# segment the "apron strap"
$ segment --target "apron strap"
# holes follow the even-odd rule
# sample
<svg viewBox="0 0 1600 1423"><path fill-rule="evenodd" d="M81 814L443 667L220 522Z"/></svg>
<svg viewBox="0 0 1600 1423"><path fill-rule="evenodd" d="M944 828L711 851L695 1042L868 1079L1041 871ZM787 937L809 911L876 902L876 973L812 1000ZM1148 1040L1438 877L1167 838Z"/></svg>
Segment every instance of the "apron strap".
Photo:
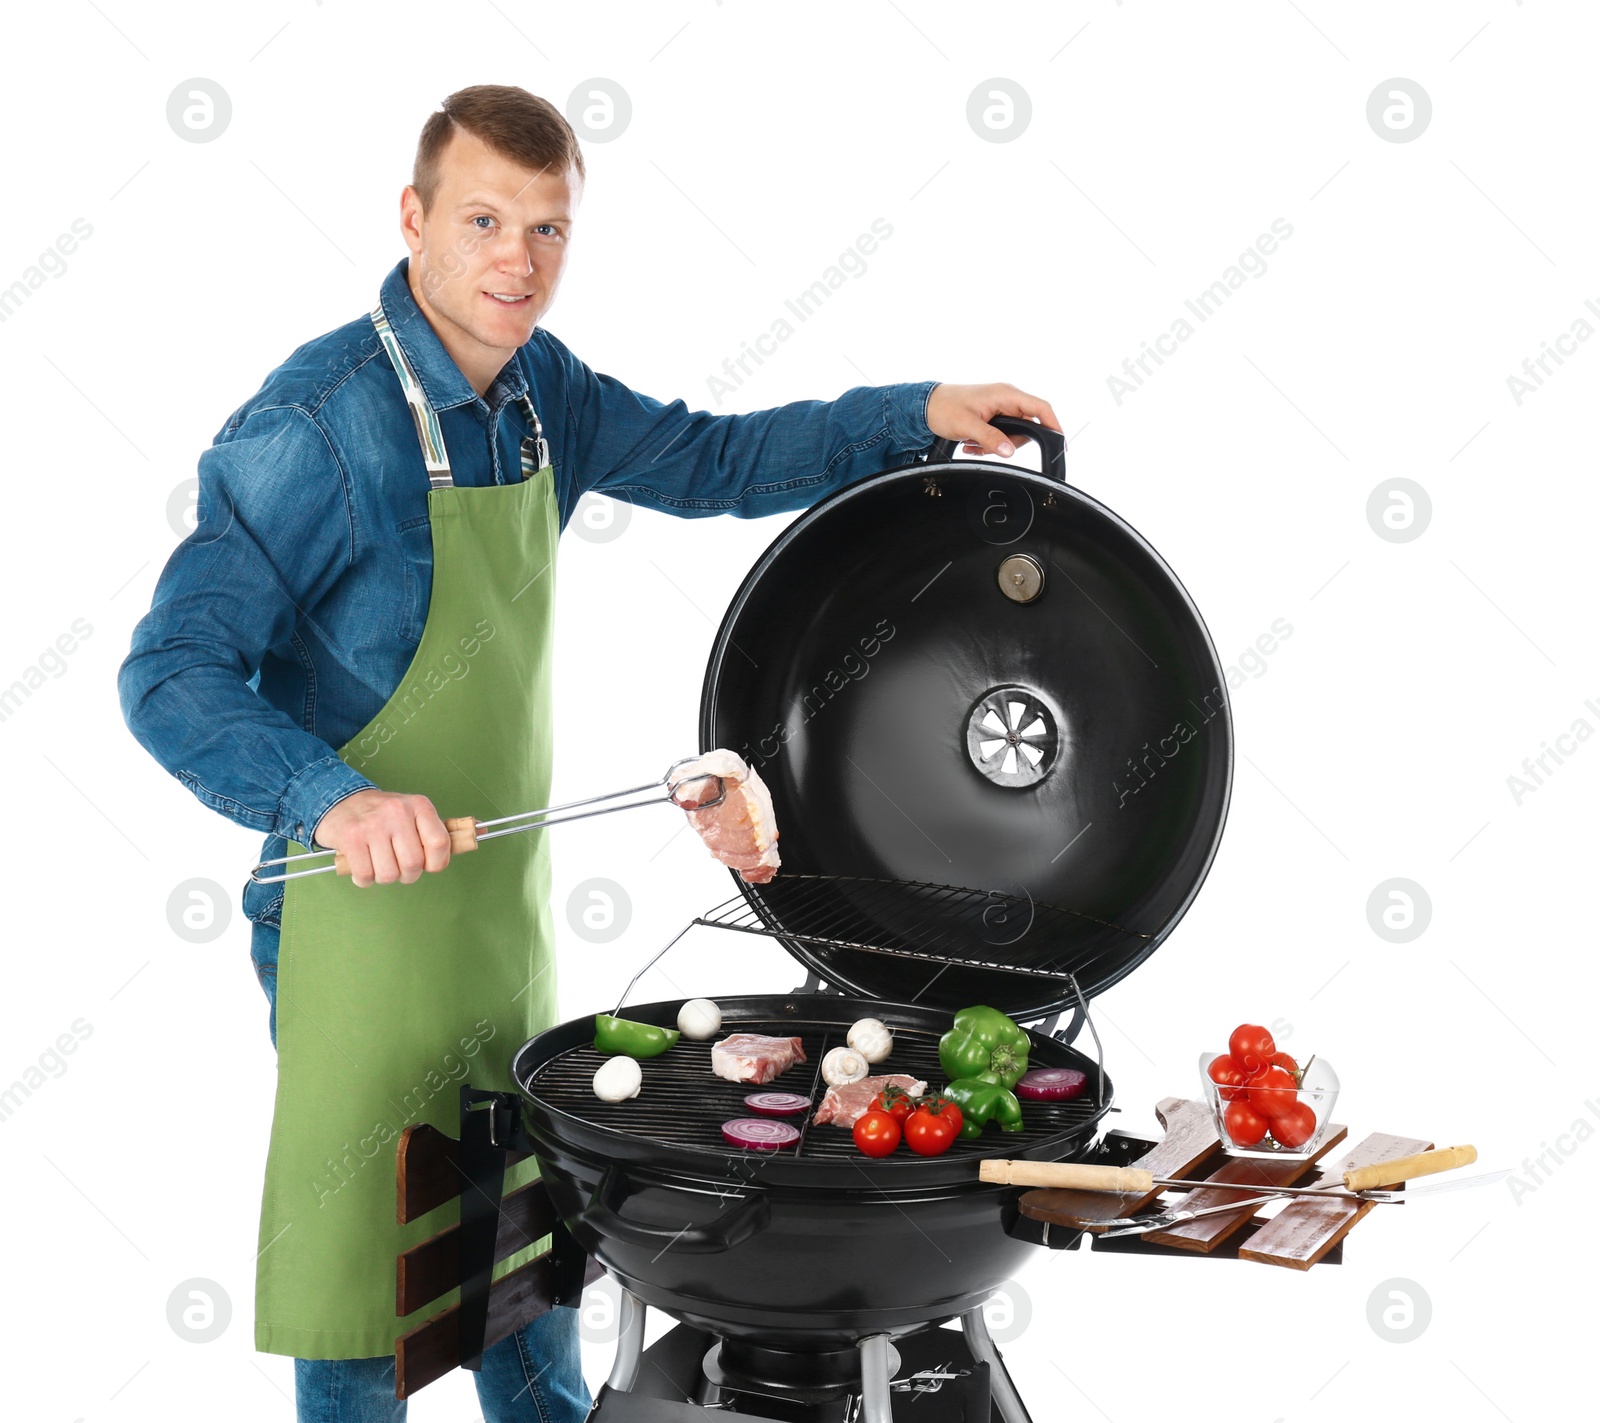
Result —
<svg viewBox="0 0 1600 1423"><path fill-rule="evenodd" d="M520 448L521 474L524 481L531 478L550 463L549 444L543 433L541 423L528 395L524 394L518 399L531 432L530 436L523 439Z"/></svg>
<svg viewBox="0 0 1600 1423"><path fill-rule="evenodd" d="M380 299L370 315L381 342L400 381L404 395L413 416L430 483L432 489L453 487L453 479L438 418L427 399L424 391L388 320Z"/></svg>
<svg viewBox="0 0 1600 1423"><path fill-rule="evenodd" d="M450 488L454 484L440 424L415 372L388 320L380 299L371 314L371 319L398 378L414 420L431 488ZM520 471L523 481L531 478L550 463L549 445L530 397L525 393L517 397L531 432L520 444Z"/></svg>

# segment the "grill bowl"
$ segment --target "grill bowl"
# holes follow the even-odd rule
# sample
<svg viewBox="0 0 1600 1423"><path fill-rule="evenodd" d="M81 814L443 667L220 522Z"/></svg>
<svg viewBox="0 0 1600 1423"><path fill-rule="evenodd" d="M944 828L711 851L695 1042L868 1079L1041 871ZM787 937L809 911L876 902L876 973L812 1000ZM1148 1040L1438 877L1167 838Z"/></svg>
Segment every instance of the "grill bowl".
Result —
<svg viewBox="0 0 1600 1423"><path fill-rule="evenodd" d="M1032 1033L1031 1063L1085 1070L1091 1089L1075 1102L1026 1105L1028 1130L957 1142L944 1157L920 1158L903 1149L882 1161L863 1157L844 1128L807 1124L799 1146L779 1152L741 1152L723 1145L720 1123L746 1113L742 1098L756 1088L715 1078L710 1067L710 1042L682 1041L665 1055L645 1062L641 1096L617 1105L599 1102L589 1084L602 1058L592 1047L593 1021L586 1017L548 1029L518 1050L512 1068L549 1195L579 1243L645 1302L702 1328L785 1347L842 1348L866 1332L893 1330L975 1306L1022 1268L1037 1247L1007 1234L1017 1191L978 1181L977 1164L984 1156L1069 1161L1086 1150L1111 1103L1112 1084L1094 1101L1095 1061L1047 1036ZM950 1023L949 1011L807 993L721 999L724 1030L801 1036L808 1058L771 1084L821 1099L820 1058L860 1016L881 1017L896 1034L895 1050L874 1072L910 1072L937 1088L945 1080L937 1064L937 1041ZM626 1009L629 1018L670 1027L680 1004L675 1000Z"/></svg>

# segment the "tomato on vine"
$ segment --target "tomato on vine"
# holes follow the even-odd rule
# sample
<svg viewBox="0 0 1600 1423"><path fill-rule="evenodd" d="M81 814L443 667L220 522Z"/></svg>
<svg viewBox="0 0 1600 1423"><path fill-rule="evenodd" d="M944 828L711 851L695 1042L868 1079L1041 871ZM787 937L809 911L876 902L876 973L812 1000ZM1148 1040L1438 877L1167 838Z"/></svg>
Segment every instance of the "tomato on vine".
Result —
<svg viewBox="0 0 1600 1423"><path fill-rule="evenodd" d="M886 1157L894 1151L901 1139L902 1128L890 1113L876 1109L869 1109L854 1123L853 1134L855 1144L867 1156L877 1158Z"/></svg>

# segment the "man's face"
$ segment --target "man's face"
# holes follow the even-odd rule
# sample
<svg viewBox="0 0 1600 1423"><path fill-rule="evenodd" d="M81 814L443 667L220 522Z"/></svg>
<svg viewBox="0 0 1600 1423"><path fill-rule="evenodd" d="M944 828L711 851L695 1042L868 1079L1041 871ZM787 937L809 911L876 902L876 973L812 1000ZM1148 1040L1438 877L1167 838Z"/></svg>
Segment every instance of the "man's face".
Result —
<svg viewBox="0 0 1600 1423"><path fill-rule="evenodd" d="M453 351L459 343L468 359L496 370L532 335L538 320L554 301L566 260L575 210L582 193L577 170L533 172L497 154L473 134L457 129L441 156L439 180L432 204L424 214L417 191L408 184L402 196L402 231L410 251L412 287Z"/></svg>

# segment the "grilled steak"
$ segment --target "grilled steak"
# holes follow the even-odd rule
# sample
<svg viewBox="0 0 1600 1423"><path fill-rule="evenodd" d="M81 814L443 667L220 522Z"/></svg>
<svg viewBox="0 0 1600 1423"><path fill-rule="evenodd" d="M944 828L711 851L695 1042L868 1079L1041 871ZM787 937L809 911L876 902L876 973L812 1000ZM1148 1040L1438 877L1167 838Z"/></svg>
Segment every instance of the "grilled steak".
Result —
<svg viewBox="0 0 1600 1423"><path fill-rule="evenodd" d="M850 1129L883 1090L891 1084L898 1086L914 1097L926 1091L927 1083L905 1074L871 1076L847 1085L829 1087L813 1119L816 1124L831 1124Z"/></svg>
<svg viewBox="0 0 1600 1423"><path fill-rule="evenodd" d="M712 1045L712 1067L717 1076L734 1082L760 1084L769 1082L796 1063L807 1061L800 1037L778 1037L747 1033L735 1033Z"/></svg>

